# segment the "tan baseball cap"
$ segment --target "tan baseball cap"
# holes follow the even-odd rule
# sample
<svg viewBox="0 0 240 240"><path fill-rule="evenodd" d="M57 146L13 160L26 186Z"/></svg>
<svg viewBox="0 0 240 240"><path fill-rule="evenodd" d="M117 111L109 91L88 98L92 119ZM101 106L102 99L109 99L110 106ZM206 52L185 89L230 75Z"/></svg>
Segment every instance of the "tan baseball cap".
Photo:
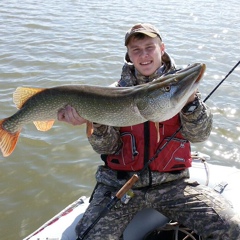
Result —
<svg viewBox="0 0 240 240"><path fill-rule="evenodd" d="M150 24L146 23L140 24L142 23L138 23L128 30L125 36L125 45L126 47L128 43L131 36L138 33L142 33L150 37L154 38L158 36L162 41L159 30L154 26Z"/></svg>

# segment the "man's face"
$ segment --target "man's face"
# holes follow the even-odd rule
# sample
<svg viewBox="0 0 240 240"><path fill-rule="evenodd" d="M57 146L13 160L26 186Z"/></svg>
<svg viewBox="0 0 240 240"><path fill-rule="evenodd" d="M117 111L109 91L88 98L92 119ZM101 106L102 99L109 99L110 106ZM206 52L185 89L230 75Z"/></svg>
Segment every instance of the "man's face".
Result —
<svg viewBox="0 0 240 240"><path fill-rule="evenodd" d="M143 75L145 76L149 76L155 72L162 64L162 62L161 58L164 52L164 45L160 40L158 37L152 38L147 36L142 39L138 39L133 36L129 41L128 46L127 44L128 54L130 59L134 65L137 70Z"/></svg>

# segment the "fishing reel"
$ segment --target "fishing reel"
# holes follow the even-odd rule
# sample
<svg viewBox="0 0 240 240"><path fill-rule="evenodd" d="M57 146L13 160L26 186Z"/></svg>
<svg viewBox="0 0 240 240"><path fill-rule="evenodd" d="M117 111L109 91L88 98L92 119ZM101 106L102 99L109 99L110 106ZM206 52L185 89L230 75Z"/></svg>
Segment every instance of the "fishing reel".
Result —
<svg viewBox="0 0 240 240"><path fill-rule="evenodd" d="M147 234L143 239L144 240L167 240L165 239L172 240L184 240L188 239L197 240L203 240L201 236L198 235L191 230L182 225L177 222L173 222L171 221L164 226L160 228L154 230Z"/></svg>

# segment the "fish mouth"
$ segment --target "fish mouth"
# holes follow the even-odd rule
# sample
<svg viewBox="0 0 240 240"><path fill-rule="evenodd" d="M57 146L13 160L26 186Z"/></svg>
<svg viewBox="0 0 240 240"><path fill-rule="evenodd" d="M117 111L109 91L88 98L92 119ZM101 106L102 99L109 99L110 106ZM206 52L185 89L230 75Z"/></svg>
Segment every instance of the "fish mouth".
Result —
<svg viewBox="0 0 240 240"><path fill-rule="evenodd" d="M199 85L206 69L206 65L203 63L195 63L183 69L178 71L174 74L175 76L175 83L172 83L172 85L176 87L175 90L176 91L174 95L175 95L176 98L177 96L180 98L185 95L186 97L186 94L190 96L197 88Z"/></svg>
<svg viewBox="0 0 240 240"><path fill-rule="evenodd" d="M203 76L204 73L206 69L206 65L203 63L195 63L193 64L192 64L183 69L180 70L175 73L177 75L179 75L179 78L183 78L187 77L191 75L195 75L194 77L196 78L194 82L196 82L196 83L200 81ZM181 80L182 79L178 80L181 81Z"/></svg>
<svg viewBox="0 0 240 240"><path fill-rule="evenodd" d="M200 69L199 75L198 76L195 82L196 83L198 83L202 78L206 69L206 65L203 63L201 63L199 64L201 68Z"/></svg>
<svg viewBox="0 0 240 240"><path fill-rule="evenodd" d="M176 73L176 83L174 84L176 88L176 91L173 96L174 96L176 101L183 101L181 102L187 101L187 100L197 89L200 83L206 69L206 65L203 63L195 63L181 70Z"/></svg>

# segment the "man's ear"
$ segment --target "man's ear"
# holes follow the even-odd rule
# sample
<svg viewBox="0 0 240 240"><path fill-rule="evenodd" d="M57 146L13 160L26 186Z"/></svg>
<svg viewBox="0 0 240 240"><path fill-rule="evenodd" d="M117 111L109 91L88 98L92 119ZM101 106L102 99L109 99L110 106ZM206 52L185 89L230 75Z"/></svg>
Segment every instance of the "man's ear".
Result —
<svg viewBox="0 0 240 240"><path fill-rule="evenodd" d="M162 42L161 41L160 47L162 55L164 54L165 50L165 44Z"/></svg>
<svg viewBox="0 0 240 240"><path fill-rule="evenodd" d="M125 56L125 60L128 62L132 62L129 56L128 51Z"/></svg>

